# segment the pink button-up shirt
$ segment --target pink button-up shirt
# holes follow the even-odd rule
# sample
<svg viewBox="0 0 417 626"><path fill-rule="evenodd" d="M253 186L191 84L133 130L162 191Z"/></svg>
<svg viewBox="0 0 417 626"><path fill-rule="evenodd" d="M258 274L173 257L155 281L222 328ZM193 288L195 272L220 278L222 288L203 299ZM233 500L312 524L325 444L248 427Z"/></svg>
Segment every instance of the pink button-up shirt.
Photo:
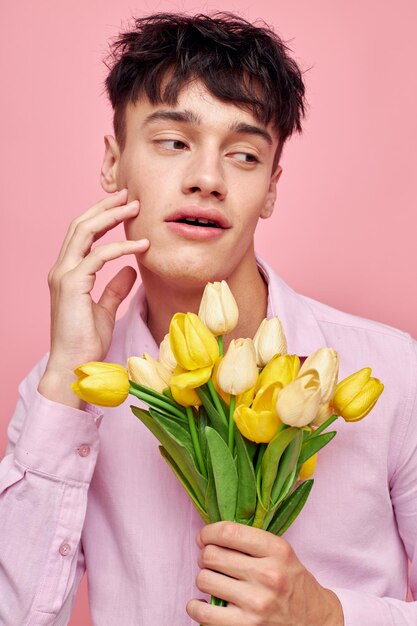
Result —
<svg viewBox="0 0 417 626"><path fill-rule="evenodd" d="M45 399L36 390L46 363L46 356L21 384L19 402L9 428L10 448L0 467L0 623L9 626L62 625L68 622L76 589L84 571L88 571L90 606L94 623L100 626L192 626L184 607L190 598L203 596L195 587L197 549L194 538L202 523L185 493L160 455L156 439L129 410L129 402L103 413L91 406L84 412ZM346 626L417 626L417 602L406 602L409 558L411 565L409 583L417 598L417 349L411 337L392 328L343 313L292 292L262 261L259 265L269 284L268 316L278 316L283 322L290 352L305 356L322 346L331 346L340 353L341 378L366 365L386 384L384 392L370 416L357 424L336 421L337 438L320 453L313 491L302 513L285 535L300 559L323 586L333 589L342 602ZM146 325L146 299L140 287L126 315L117 324L107 361L125 363L129 355L158 354L156 345Z"/></svg>

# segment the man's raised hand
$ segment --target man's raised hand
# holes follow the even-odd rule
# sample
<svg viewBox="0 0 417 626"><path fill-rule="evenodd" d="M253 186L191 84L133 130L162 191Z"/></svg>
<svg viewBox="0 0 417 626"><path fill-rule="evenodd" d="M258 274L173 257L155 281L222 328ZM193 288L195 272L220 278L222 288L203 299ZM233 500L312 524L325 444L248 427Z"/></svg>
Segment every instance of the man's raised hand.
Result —
<svg viewBox="0 0 417 626"><path fill-rule="evenodd" d="M93 301L91 294L97 274L107 262L125 255L143 253L149 248L149 241L145 239L134 241L127 240L92 246L104 234L125 220L135 218L139 212L139 201L127 202L127 189L123 190L97 203L71 223L57 260L47 277L51 295L51 349L46 369L38 388L40 393L50 399L79 408L82 404L69 387L74 379L73 369L80 364L104 359L110 346L117 309L130 292L136 279L136 271L131 267L125 266L109 281L97 303Z"/></svg>

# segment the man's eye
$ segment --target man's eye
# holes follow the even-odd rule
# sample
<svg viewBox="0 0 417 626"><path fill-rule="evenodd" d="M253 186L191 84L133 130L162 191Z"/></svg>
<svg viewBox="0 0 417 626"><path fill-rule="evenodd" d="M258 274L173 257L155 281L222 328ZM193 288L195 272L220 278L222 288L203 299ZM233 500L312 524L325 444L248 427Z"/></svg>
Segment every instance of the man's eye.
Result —
<svg viewBox="0 0 417 626"><path fill-rule="evenodd" d="M245 163L255 163L259 162L258 158L254 155L250 153L239 152L235 152L237 153L234 153L234 157L239 161L241 161Z"/></svg>
<svg viewBox="0 0 417 626"><path fill-rule="evenodd" d="M185 143L179 140L173 139L167 139L165 140L158 140L158 144L162 147L168 150L175 151L180 151L187 147Z"/></svg>

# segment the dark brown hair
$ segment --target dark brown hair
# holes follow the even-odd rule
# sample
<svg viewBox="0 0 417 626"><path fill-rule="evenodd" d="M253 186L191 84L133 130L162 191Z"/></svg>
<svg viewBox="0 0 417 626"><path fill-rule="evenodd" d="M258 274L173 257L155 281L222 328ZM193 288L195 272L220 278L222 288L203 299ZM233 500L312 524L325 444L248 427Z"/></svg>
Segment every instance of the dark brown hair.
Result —
<svg viewBox="0 0 417 626"><path fill-rule="evenodd" d="M123 148L125 140L124 112L128 102L134 103L144 93L152 104L163 103L175 105L180 91L189 80L196 79L201 80L211 94L221 100L249 109L256 118L266 126L271 121L280 139L280 152L285 141L294 131L301 132L301 121L305 114L305 90L300 68L289 55L289 50L282 40L266 24L256 25L230 13L217 13L211 16L200 14L194 16L160 13L146 17L135 19L133 28L120 34L111 46L111 53L105 64L110 70L105 83L106 89L114 111L114 131L119 144Z"/></svg>

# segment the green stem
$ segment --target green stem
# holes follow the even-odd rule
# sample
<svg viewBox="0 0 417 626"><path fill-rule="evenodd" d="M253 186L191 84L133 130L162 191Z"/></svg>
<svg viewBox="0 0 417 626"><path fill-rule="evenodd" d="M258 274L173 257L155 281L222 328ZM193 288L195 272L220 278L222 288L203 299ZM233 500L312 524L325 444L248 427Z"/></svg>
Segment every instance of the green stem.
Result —
<svg viewBox="0 0 417 626"><path fill-rule="evenodd" d="M187 406L186 409L188 420L189 428L193 444L194 449L196 454L199 467L201 474L207 479L207 472L204 463L201 450L197 432L193 411L191 407Z"/></svg>
<svg viewBox="0 0 417 626"><path fill-rule="evenodd" d="M218 337L217 335L217 340L219 348L219 355L222 356L223 356L223 337L224 336L220 335Z"/></svg>
<svg viewBox="0 0 417 626"><path fill-rule="evenodd" d="M169 402L165 402L161 399L157 398L154 396L138 390L131 386L129 392L131 394L143 401L150 406L157 407L168 413L170 413L184 420L185 416L182 412L175 407Z"/></svg>
<svg viewBox="0 0 417 626"><path fill-rule="evenodd" d="M313 431L308 439L314 438L315 437L319 435L326 429L335 421L339 418L337 415L333 415L324 422L320 427Z"/></svg>
<svg viewBox="0 0 417 626"><path fill-rule="evenodd" d="M267 443L260 443L259 446L258 451L258 455L255 470L255 476L259 475L258 474L258 471L260 468L265 451L267 447Z"/></svg>
<svg viewBox="0 0 417 626"><path fill-rule="evenodd" d="M234 433L235 425L234 421L233 416L235 409L235 396L231 394L230 398L229 415L229 419L228 442L228 446L233 456L234 442Z"/></svg>
<svg viewBox="0 0 417 626"><path fill-rule="evenodd" d="M218 413L223 417L225 424L228 422L222 405L220 401L211 379L210 378L207 382L207 386L216 409L217 409Z"/></svg>

